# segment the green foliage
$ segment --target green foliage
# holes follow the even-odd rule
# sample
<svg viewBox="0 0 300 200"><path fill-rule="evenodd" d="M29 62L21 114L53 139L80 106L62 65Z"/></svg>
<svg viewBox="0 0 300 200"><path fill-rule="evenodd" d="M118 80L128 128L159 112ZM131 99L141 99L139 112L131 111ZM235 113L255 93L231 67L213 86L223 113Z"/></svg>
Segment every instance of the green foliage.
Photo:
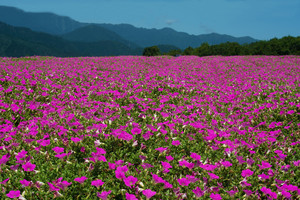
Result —
<svg viewBox="0 0 300 200"><path fill-rule="evenodd" d="M229 42L223 43L216 45L209 45L207 42L203 43L198 47L194 49L191 47L186 48L183 52L184 56L185 55L209 56L214 55L231 56L236 55L300 55L300 37L287 36L280 39L274 38L268 41L259 41L254 43L241 45L236 42ZM170 51L166 54L174 56L174 51Z"/></svg>
<svg viewBox="0 0 300 200"><path fill-rule="evenodd" d="M151 46L153 47L146 47L143 52L143 56L156 56L161 55L160 49L156 46Z"/></svg>

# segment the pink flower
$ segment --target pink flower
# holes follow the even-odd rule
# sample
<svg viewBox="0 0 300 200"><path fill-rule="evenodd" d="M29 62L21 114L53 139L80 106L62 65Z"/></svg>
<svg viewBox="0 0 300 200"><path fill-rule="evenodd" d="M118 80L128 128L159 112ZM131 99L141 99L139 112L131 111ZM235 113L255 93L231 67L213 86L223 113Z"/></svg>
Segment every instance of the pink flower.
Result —
<svg viewBox="0 0 300 200"><path fill-rule="evenodd" d="M71 140L75 143L82 141L81 140L81 138L75 137L71 137Z"/></svg>
<svg viewBox="0 0 300 200"><path fill-rule="evenodd" d="M51 192L52 191L58 191L61 189L59 188L54 186L52 183L48 182L47 182L49 186Z"/></svg>
<svg viewBox="0 0 300 200"><path fill-rule="evenodd" d="M102 180L98 179L99 180L95 180L91 182L91 185L97 187L97 188L103 185L104 183Z"/></svg>
<svg viewBox="0 0 300 200"><path fill-rule="evenodd" d="M65 153L61 153L63 154L58 154L54 156L60 159L64 158L64 157L68 155Z"/></svg>
<svg viewBox="0 0 300 200"><path fill-rule="evenodd" d="M173 188L172 184L168 183L170 182L165 181L163 182L164 184L164 189Z"/></svg>
<svg viewBox="0 0 300 200"><path fill-rule="evenodd" d="M172 161L174 158L171 156L166 156L166 158L168 161Z"/></svg>
<svg viewBox="0 0 300 200"><path fill-rule="evenodd" d="M222 198L220 194L217 194L211 193L210 198L214 200L221 200Z"/></svg>
<svg viewBox="0 0 300 200"><path fill-rule="evenodd" d="M29 162L23 165L22 164L22 168L25 170L23 171L33 171L35 169L36 165Z"/></svg>
<svg viewBox="0 0 300 200"><path fill-rule="evenodd" d="M21 180L20 179L20 183L21 183L23 187L28 187L30 185L31 181L28 181L25 179Z"/></svg>
<svg viewBox="0 0 300 200"><path fill-rule="evenodd" d="M250 177L254 172L249 169L245 169L247 170L243 170L241 174L243 177Z"/></svg>
<svg viewBox="0 0 300 200"><path fill-rule="evenodd" d="M149 199L156 194L156 192L149 189L145 189L147 190L143 190L142 194L146 196L146 199Z"/></svg>
<svg viewBox="0 0 300 200"><path fill-rule="evenodd" d="M126 200L138 200L135 195L127 193L125 194L126 196Z"/></svg>
<svg viewBox="0 0 300 200"><path fill-rule="evenodd" d="M64 152L64 148L60 147L55 147L51 149L54 151L56 151L54 152L58 154L59 153L63 153Z"/></svg>
<svg viewBox="0 0 300 200"><path fill-rule="evenodd" d="M165 162L161 161L161 163L164 169L168 169L173 167L167 162Z"/></svg>
<svg viewBox="0 0 300 200"><path fill-rule="evenodd" d="M216 175L212 173L208 173L208 175L209 175L211 179L219 179L219 176Z"/></svg>
<svg viewBox="0 0 300 200"><path fill-rule="evenodd" d="M130 176L126 178L124 178L124 181L125 185L131 188L132 185L136 185L135 184L138 180L136 177Z"/></svg>
<svg viewBox="0 0 300 200"><path fill-rule="evenodd" d="M85 176L81 176L83 177L78 177L74 179L74 181L79 182L81 185L86 179L87 181L87 177Z"/></svg>
<svg viewBox="0 0 300 200"><path fill-rule="evenodd" d="M195 194L196 198L199 198L204 195L204 191L200 190L202 189L198 187L193 190L191 191Z"/></svg>
<svg viewBox="0 0 300 200"><path fill-rule="evenodd" d="M135 135L141 134L142 130L140 128L136 128L136 127L132 129L131 132L134 136Z"/></svg>
<svg viewBox="0 0 300 200"><path fill-rule="evenodd" d="M172 145L177 146L179 146L181 144L180 141L176 140L174 141L172 141Z"/></svg>
<svg viewBox="0 0 300 200"><path fill-rule="evenodd" d="M161 147L154 149L158 151L161 153L167 150L169 148L167 147Z"/></svg>
<svg viewBox="0 0 300 200"><path fill-rule="evenodd" d="M250 190L243 190L246 194L248 196L252 195L254 192Z"/></svg>
<svg viewBox="0 0 300 200"><path fill-rule="evenodd" d="M260 170L268 168L271 168L273 166L267 162L264 161L263 160L261 165L258 164L258 165L260 169Z"/></svg>
<svg viewBox="0 0 300 200"><path fill-rule="evenodd" d="M98 197L103 200L107 200L107 196L112 192L110 191L104 191L100 194L101 193L97 192L97 197Z"/></svg>
<svg viewBox="0 0 300 200"><path fill-rule="evenodd" d="M13 191L11 191L7 194L6 195L7 197L12 198L18 198L20 195L20 191L19 190L15 191L11 190Z"/></svg>
<svg viewBox="0 0 300 200"><path fill-rule="evenodd" d="M23 150L23 151L20 152L15 156L17 160L19 160L25 157L28 152Z"/></svg>
<svg viewBox="0 0 300 200"><path fill-rule="evenodd" d="M263 173L263 174L258 175L259 179L269 179L269 176Z"/></svg>
<svg viewBox="0 0 300 200"><path fill-rule="evenodd" d="M294 113L296 111L293 110L291 110L286 113L289 115L290 115Z"/></svg>
<svg viewBox="0 0 300 200"><path fill-rule="evenodd" d="M155 183L164 183L165 182L164 179L155 174L152 174L152 178L154 179Z"/></svg>
<svg viewBox="0 0 300 200"><path fill-rule="evenodd" d="M194 163L190 163L185 160L181 160L183 161L179 161L179 166L184 166L190 169L192 169L194 167Z"/></svg>
<svg viewBox="0 0 300 200"><path fill-rule="evenodd" d="M177 180L180 185L183 186L187 186L191 183L190 182L189 180L185 178L182 178Z"/></svg>
<svg viewBox="0 0 300 200"><path fill-rule="evenodd" d="M192 157L195 161L200 160L201 160L201 156L195 153L191 153L191 159Z"/></svg>
<svg viewBox="0 0 300 200"><path fill-rule="evenodd" d="M102 148L100 148L96 147L97 154L106 154L106 151Z"/></svg>
<svg viewBox="0 0 300 200"><path fill-rule="evenodd" d="M0 184L4 184L3 185L7 183L9 179L10 178L5 179L4 181L0 182Z"/></svg>
<svg viewBox="0 0 300 200"><path fill-rule="evenodd" d="M113 163L108 162L109 168L110 169L115 169L116 165Z"/></svg>
<svg viewBox="0 0 300 200"><path fill-rule="evenodd" d="M40 143L41 146L49 146L50 144L50 139L48 140L42 140Z"/></svg>
<svg viewBox="0 0 300 200"><path fill-rule="evenodd" d="M223 161L225 162L221 162L222 165L227 168L228 167L232 166L232 163L228 161Z"/></svg>

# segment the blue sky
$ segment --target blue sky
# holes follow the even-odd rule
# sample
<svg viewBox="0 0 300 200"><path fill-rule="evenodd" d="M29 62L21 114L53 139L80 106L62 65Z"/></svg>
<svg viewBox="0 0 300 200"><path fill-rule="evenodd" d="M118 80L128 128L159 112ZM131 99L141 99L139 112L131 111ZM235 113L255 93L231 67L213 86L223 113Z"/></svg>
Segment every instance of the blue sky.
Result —
<svg viewBox="0 0 300 200"><path fill-rule="evenodd" d="M158 28L169 27L179 31L185 32L196 35L214 32L222 34L228 34L234 36L250 36L258 39L267 40L275 37L280 38L287 35L296 36L300 36L300 0L0 0L0 5L13 6L27 11L38 12L50 12L61 15L70 17L81 22L104 23L110 23L115 24L126 23L131 24L137 27L152 28Z"/></svg>

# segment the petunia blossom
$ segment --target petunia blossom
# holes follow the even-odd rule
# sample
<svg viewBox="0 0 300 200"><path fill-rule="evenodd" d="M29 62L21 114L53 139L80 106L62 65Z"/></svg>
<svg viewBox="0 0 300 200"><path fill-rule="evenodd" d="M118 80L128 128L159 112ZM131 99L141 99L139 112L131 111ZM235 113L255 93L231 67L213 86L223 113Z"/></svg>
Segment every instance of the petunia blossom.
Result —
<svg viewBox="0 0 300 200"><path fill-rule="evenodd" d="M123 180L125 184L125 185L131 188L132 185L136 185L135 184L138 180L136 177L130 176L123 179Z"/></svg>
<svg viewBox="0 0 300 200"><path fill-rule="evenodd" d="M81 176L83 177L78 177L73 180L80 183L81 184L85 182L83 181L87 180L87 177L86 176Z"/></svg>
<svg viewBox="0 0 300 200"><path fill-rule="evenodd" d="M145 189L147 190L143 190L142 193L144 195L145 195L147 200L149 199L156 194L156 192L149 189Z"/></svg>
<svg viewBox="0 0 300 200"><path fill-rule="evenodd" d="M97 192L97 197L98 197L102 200L107 200L108 195L113 191L104 191L101 193Z"/></svg>
<svg viewBox="0 0 300 200"><path fill-rule="evenodd" d="M36 165L29 162L23 165L22 164L22 168L25 170L23 171L33 171L35 169Z"/></svg>
<svg viewBox="0 0 300 200"><path fill-rule="evenodd" d="M97 188L103 185L104 183L102 180L98 179L93 181L92 180L91 185L96 187L97 187Z"/></svg>
<svg viewBox="0 0 300 200"><path fill-rule="evenodd" d="M19 190L15 191L13 190L11 191L7 194L6 195L7 197L12 198L16 198L20 197L20 191Z"/></svg>

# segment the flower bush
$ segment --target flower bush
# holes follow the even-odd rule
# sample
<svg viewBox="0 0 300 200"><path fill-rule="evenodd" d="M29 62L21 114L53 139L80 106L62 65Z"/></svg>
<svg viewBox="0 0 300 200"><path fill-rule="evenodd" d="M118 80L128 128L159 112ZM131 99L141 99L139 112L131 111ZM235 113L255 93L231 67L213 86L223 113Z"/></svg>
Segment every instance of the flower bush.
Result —
<svg viewBox="0 0 300 200"><path fill-rule="evenodd" d="M184 56L176 58L170 57L150 57L120 56L118 57L95 57L67 58L45 57L0 58L0 122L0 199L171 199L300 199L299 177L300 173L300 137L300 56L263 56L203 57Z"/></svg>

